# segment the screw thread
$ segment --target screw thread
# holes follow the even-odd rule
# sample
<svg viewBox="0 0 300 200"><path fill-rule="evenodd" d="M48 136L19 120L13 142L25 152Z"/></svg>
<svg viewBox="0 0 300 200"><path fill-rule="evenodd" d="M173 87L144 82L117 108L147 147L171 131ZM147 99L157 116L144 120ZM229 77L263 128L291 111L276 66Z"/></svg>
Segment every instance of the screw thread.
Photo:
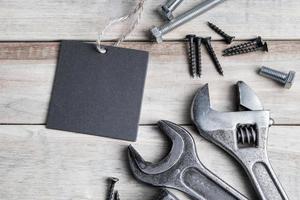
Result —
<svg viewBox="0 0 300 200"><path fill-rule="evenodd" d="M196 50L194 42L195 37L194 35L192 35L187 36L189 41L188 46L188 54L189 58L190 70L191 76L195 78L197 74L197 63L196 54Z"/></svg>
<svg viewBox="0 0 300 200"><path fill-rule="evenodd" d="M226 56L230 56L244 54L257 51L259 50L263 50L263 46L254 46L250 47L241 49L237 49L233 51L228 52L224 52L224 54L222 55Z"/></svg>
<svg viewBox="0 0 300 200"><path fill-rule="evenodd" d="M283 84L285 84L287 76L288 76L287 74L270 68L264 66L260 69L259 74L263 76L271 79L274 80Z"/></svg>
<svg viewBox="0 0 300 200"><path fill-rule="evenodd" d="M222 67L219 61L213 48L211 44L210 39L206 39L208 38L204 39L204 42L208 52L216 68L219 73L219 74L223 76L224 74Z"/></svg>
<svg viewBox="0 0 300 200"><path fill-rule="evenodd" d="M199 79L202 75L202 64L201 53L202 55L201 48L201 40L203 39L199 38L196 38L197 54L197 73L199 77Z"/></svg>
<svg viewBox="0 0 300 200"><path fill-rule="evenodd" d="M208 22L208 26L217 33L223 37L226 41L226 42L230 44L232 40L234 37L229 35L226 33L224 31L214 24L210 22Z"/></svg>
<svg viewBox="0 0 300 200"><path fill-rule="evenodd" d="M244 43L237 45L233 46L224 50L223 52L226 53L232 52L238 50L251 47L255 45L256 45L256 41L251 41L249 42Z"/></svg>
<svg viewBox="0 0 300 200"><path fill-rule="evenodd" d="M120 195L118 191L117 190L114 194L114 200L120 200Z"/></svg>

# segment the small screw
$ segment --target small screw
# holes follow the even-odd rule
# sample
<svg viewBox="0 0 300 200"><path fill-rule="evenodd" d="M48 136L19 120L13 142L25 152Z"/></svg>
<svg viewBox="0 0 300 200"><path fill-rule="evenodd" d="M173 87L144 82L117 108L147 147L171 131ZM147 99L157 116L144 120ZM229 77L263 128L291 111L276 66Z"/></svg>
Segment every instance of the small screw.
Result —
<svg viewBox="0 0 300 200"><path fill-rule="evenodd" d="M224 50L223 52L226 53L232 52L238 50L247 48L255 46L258 46L264 43L261 37L259 36L253 40L249 42L244 43L237 45L231 47Z"/></svg>
<svg viewBox="0 0 300 200"><path fill-rule="evenodd" d="M114 200L120 200L120 196L118 191L117 190L114 194Z"/></svg>
<svg viewBox="0 0 300 200"><path fill-rule="evenodd" d="M260 75L271 79L276 81L280 83L284 86L284 88L290 89L293 84L296 72L292 71L291 71L288 73L281 72L268 67L267 67L264 66L260 68L259 73Z"/></svg>
<svg viewBox="0 0 300 200"><path fill-rule="evenodd" d="M256 46L240 49L237 49L237 50L222 54L224 55L222 56L230 56L243 54L253 52L260 50L263 51L268 52L268 46L266 42L262 43L264 44L259 44Z"/></svg>
<svg viewBox="0 0 300 200"><path fill-rule="evenodd" d="M114 191L115 185L119 180L119 179L114 177L110 177L109 179L111 182L108 195L107 198L107 200L113 200L114 196Z"/></svg>
<svg viewBox="0 0 300 200"><path fill-rule="evenodd" d="M212 60L216 68L220 75L224 76L223 70L219 61L211 44L211 37L206 37L208 38L202 38L203 41Z"/></svg>
<svg viewBox="0 0 300 200"><path fill-rule="evenodd" d="M196 51L197 59L196 57L197 71L198 77L200 78L202 74L202 65L201 61L202 63L201 54L202 38L200 37L196 37L195 39Z"/></svg>
<svg viewBox="0 0 300 200"><path fill-rule="evenodd" d="M209 27L224 38L227 44L231 44L231 43L234 39L236 37L232 36L231 36L227 34L221 29L214 24L210 22L207 22Z"/></svg>
<svg viewBox="0 0 300 200"><path fill-rule="evenodd" d="M196 36L194 35L187 35L186 38L188 41L188 53L190 68L190 72L192 77L195 78L197 74L197 70L196 55L196 51L194 41Z"/></svg>

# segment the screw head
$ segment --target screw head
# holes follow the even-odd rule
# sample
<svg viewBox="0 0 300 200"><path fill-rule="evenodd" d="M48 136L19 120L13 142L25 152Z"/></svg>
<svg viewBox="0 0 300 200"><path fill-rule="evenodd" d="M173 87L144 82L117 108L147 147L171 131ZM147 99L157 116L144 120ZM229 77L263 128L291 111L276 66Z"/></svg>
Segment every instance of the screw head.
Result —
<svg viewBox="0 0 300 200"><path fill-rule="evenodd" d="M296 72L294 71L290 71L287 76L285 86L284 84L284 88L290 89L292 86L294 82Z"/></svg>
<svg viewBox="0 0 300 200"><path fill-rule="evenodd" d="M231 37L227 37L225 40L227 44L231 44L232 42L235 38L234 36L229 36Z"/></svg>
<svg viewBox="0 0 300 200"><path fill-rule="evenodd" d="M112 183L115 183L119 181L119 179L115 177L111 177L108 179L112 181Z"/></svg>
<svg viewBox="0 0 300 200"><path fill-rule="evenodd" d="M161 43L163 41L162 37L162 33L158 27L153 27L150 31L152 38L152 39L158 43Z"/></svg>
<svg viewBox="0 0 300 200"><path fill-rule="evenodd" d="M190 35L186 35L186 39L191 40L189 41L193 41L196 37L196 35L192 34L188 34Z"/></svg>
<svg viewBox="0 0 300 200"><path fill-rule="evenodd" d="M258 36L255 40L258 47L260 47L264 45L264 41L262 40L261 36Z"/></svg>

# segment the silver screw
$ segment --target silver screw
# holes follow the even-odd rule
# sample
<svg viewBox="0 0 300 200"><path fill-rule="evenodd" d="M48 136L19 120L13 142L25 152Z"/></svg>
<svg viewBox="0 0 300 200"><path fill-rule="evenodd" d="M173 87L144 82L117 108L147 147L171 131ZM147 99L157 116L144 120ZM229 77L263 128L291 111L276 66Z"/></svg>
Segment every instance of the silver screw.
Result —
<svg viewBox="0 0 300 200"><path fill-rule="evenodd" d="M150 31L153 38L156 42L160 43L163 41L162 36L167 33L178 27L191 20L203 13L211 9L217 5L225 1L226 0L206 0L193 8L182 14L174 18L174 19L160 27L153 27Z"/></svg>
<svg viewBox="0 0 300 200"><path fill-rule="evenodd" d="M260 68L259 73L259 74L263 76L271 79L276 81L280 83L284 86L284 88L290 89L293 84L296 72L295 71L291 71L288 73L281 72L264 66Z"/></svg>
<svg viewBox="0 0 300 200"><path fill-rule="evenodd" d="M169 21L173 19L174 17L172 12L184 1L182 0L168 0L165 5L163 5L159 8L159 12L165 19L169 20Z"/></svg>
<svg viewBox="0 0 300 200"><path fill-rule="evenodd" d="M107 200L113 200L114 198L114 192L115 184L120 180L118 178L112 177L108 179L111 181L111 182L108 194Z"/></svg>

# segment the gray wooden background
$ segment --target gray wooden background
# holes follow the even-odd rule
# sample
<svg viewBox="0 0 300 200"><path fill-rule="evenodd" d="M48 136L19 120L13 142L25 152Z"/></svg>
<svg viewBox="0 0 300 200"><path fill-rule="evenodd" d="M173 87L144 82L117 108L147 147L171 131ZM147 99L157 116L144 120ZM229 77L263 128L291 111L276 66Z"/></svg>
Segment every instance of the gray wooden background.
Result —
<svg viewBox="0 0 300 200"><path fill-rule="evenodd" d="M205 83L209 82L213 107L220 110L234 110L232 85L242 79L255 90L265 106L271 113L277 124L270 129L268 152L272 164L291 200L300 200L300 87L298 79L290 91L283 89L275 83L257 75L255 70L262 65L273 67L284 71L293 70L300 73L300 0L230 0L171 33L166 36L167 41L160 45L148 42L147 32L151 26L163 24L155 10L164 0L147 0L141 23L122 46L150 51L151 57L146 83L138 140L134 145L144 157L151 161L157 161L165 155L169 147L165 137L160 134L155 125L158 120L165 119L184 125L192 132L196 141L200 159L211 170L251 199L255 199L254 193L245 174L234 161L218 148L201 138L191 126L189 110L191 101L195 91ZM75 0L0 0L0 199L7 200L51 200L104 200L107 184L105 179L109 176L118 176L121 180L117 187L123 200L152 200L158 190L138 182L132 177L127 164L126 148L130 143L111 139L59 131L47 130L44 125L50 96L59 46L59 40L66 39L95 40L99 31L104 27L110 17L117 17L127 12L136 5L136 0L89 0L85 1ZM193 33L203 36L212 36L214 40L213 45L224 68L225 76L220 78L205 52L203 54L203 79L194 80L189 78L185 43L181 40L187 33ZM260 35L268 41L271 53L260 52L236 57L220 57L221 50L226 47L219 37L205 25L208 20L214 22L229 33L236 35L239 41ZM115 40L126 27L120 24L111 28L105 39L109 41ZM202 0L186 0L176 13L180 13ZM179 192L174 192L183 200L189 199Z"/></svg>

